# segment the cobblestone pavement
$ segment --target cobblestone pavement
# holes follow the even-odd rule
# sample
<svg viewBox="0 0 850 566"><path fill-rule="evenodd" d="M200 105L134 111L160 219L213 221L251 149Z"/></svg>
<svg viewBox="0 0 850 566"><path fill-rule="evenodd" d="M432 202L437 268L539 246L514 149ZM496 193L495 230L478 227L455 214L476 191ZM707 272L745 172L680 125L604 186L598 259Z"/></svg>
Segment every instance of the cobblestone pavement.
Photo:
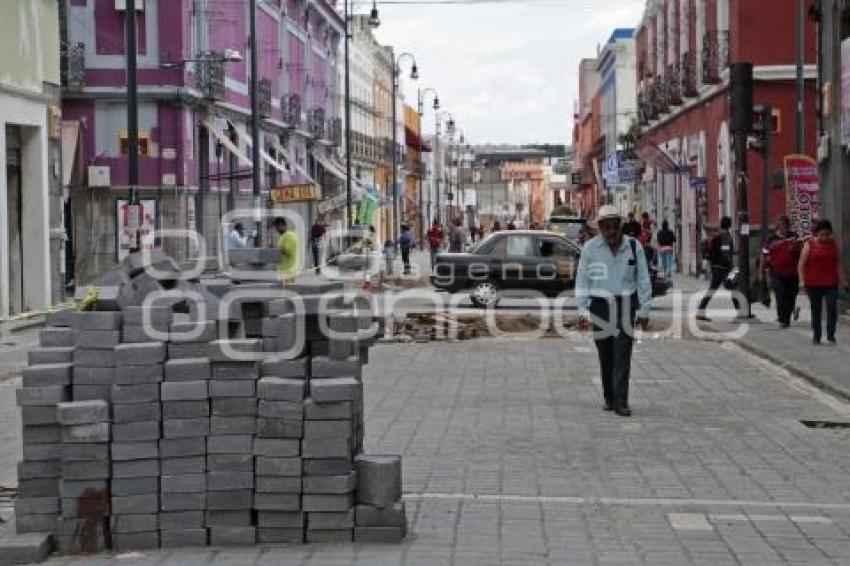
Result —
<svg viewBox="0 0 850 566"><path fill-rule="evenodd" d="M627 420L601 411L592 344L581 336L571 340L482 340L474 342L377 346L373 351L366 379L367 451L402 454L411 536L402 546L343 545L176 551L114 557L52 559L51 564L175 564L444 565L721 565L850 564L850 430L805 428L799 419L850 420L848 406L814 390L732 346L690 341L645 341L637 347L632 399L635 416Z"/></svg>

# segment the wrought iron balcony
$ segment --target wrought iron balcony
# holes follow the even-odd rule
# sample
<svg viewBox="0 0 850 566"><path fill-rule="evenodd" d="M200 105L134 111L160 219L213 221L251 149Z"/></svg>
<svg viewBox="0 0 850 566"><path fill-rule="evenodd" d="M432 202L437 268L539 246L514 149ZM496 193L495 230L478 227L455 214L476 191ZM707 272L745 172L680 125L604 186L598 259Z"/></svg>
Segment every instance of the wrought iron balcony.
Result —
<svg viewBox="0 0 850 566"><path fill-rule="evenodd" d="M713 30L707 32L704 37L702 58L703 68L703 83L708 84L718 84L721 80L722 71L729 65L729 32L724 30Z"/></svg>
<svg viewBox="0 0 850 566"><path fill-rule="evenodd" d="M638 92L637 99L638 121L641 126L645 126L648 125L651 119L651 110L649 101L644 89L642 89Z"/></svg>
<svg viewBox="0 0 850 566"><path fill-rule="evenodd" d="M220 100L225 98L225 62L222 54L215 52L210 52L208 55L197 63L197 87L202 93L204 97L215 100Z"/></svg>
<svg viewBox="0 0 850 566"><path fill-rule="evenodd" d="M697 70L696 59L693 53L687 51L682 57L681 75L682 93L685 98L693 98L698 96L699 92L697 81Z"/></svg>
<svg viewBox="0 0 850 566"><path fill-rule="evenodd" d="M74 43L68 45L66 50L62 54L61 79L61 83L67 92L81 92L85 84L85 43Z"/></svg>
<svg viewBox="0 0 850 566"><path fill-rule="evenodd" d="M328 126L329 134L329 138L332 144L337 147L341 145L343 136L342 122L342 118L334 118L329 120Z"/></svg>
<svg viewBox="0 0 850 566"><path fill-rule="evenodd" d="M295 128L299 127L301 122L301 100L299 94L290 94L281 98L283 121Z"/></svg>
<svg viewBox="0 0 850 566"><path fill-rule="evenodd" d="M324 138L325 132L325 111L321 108L313 108L308 114L308 129L311 135L315 139L320 139Z"/></svg>
<svg viewBox="0 0 850 566"><path fill-rule="evenodd" d="M660 78L655 81L653 91L653 103L654 109L657 115L665 114L669 112L668 86L665 80Z"/></svg>
<svg viewBox="0 0 850 566"><path fill-rule="evenodd" d="M272 87L270 79L263 78L258 81L258 98L259 112L261 116L270 116L272 113Z"/></svg>
<svg viewBox="0 0 850 566"><path fill-rule="evenodd" d="M682 87L679 69L678 65L674 64L670 64L667 70L667 74L665 78L667 91L667 99L670 105L675 106L679 106L683 103L682 92L681 93Z"/></svg>

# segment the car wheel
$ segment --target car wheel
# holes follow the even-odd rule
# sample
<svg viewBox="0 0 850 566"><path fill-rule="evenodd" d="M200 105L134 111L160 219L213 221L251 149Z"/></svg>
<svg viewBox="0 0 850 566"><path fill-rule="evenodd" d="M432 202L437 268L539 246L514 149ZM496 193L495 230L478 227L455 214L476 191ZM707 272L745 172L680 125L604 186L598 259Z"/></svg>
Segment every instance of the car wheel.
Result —
<svg viewBox="0 0 850 566"><path fill-rule="evenodd" d="M479 282L473 285L470 298L474 306L481 308L485 308L496 305L500 301L499 289L495 282L489 280Z"/></svg>

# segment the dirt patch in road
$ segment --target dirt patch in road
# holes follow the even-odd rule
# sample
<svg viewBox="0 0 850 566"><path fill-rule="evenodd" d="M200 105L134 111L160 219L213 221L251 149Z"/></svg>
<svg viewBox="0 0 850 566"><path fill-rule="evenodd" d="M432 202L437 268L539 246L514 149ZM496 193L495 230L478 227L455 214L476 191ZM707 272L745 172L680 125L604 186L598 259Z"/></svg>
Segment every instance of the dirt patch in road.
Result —
<svg viewBox="0 0 850 566"><path fill-rule="evenodd" d="M478 338L507 337L513 336L519 338L533 336L548 338L559 338L566 332L573 332L577 330L577 320L575 316L561 318L557 322L552 316L548 316L543 329L543 316L526 313L497 313L489 318L485 312L478 314L456 314L444 312L442 313L410 313L403 319L396 322L394 328L387 330L385 339L400 342L424 342L444 340L469 340ZM649 332L658 332L664 330L661 325L650 325ZM561 329L556 328L555 324L561 324Z"/></svg>

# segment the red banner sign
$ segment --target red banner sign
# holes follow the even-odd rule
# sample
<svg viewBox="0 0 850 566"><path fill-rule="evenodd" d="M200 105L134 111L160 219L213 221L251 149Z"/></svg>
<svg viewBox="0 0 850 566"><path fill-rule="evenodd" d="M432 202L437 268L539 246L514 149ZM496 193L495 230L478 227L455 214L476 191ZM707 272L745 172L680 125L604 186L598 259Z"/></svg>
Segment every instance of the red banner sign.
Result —
<svg viewBox="0 0 850 566"><path fill-rule="evenodd" d="M805 155L790 155L785 157L784 162L786 181L786 188L787 208L791 223L791 229L801 237L811 236L814 223L818 217L818 195L820 188L820 177L817 161Z"/></svg>

